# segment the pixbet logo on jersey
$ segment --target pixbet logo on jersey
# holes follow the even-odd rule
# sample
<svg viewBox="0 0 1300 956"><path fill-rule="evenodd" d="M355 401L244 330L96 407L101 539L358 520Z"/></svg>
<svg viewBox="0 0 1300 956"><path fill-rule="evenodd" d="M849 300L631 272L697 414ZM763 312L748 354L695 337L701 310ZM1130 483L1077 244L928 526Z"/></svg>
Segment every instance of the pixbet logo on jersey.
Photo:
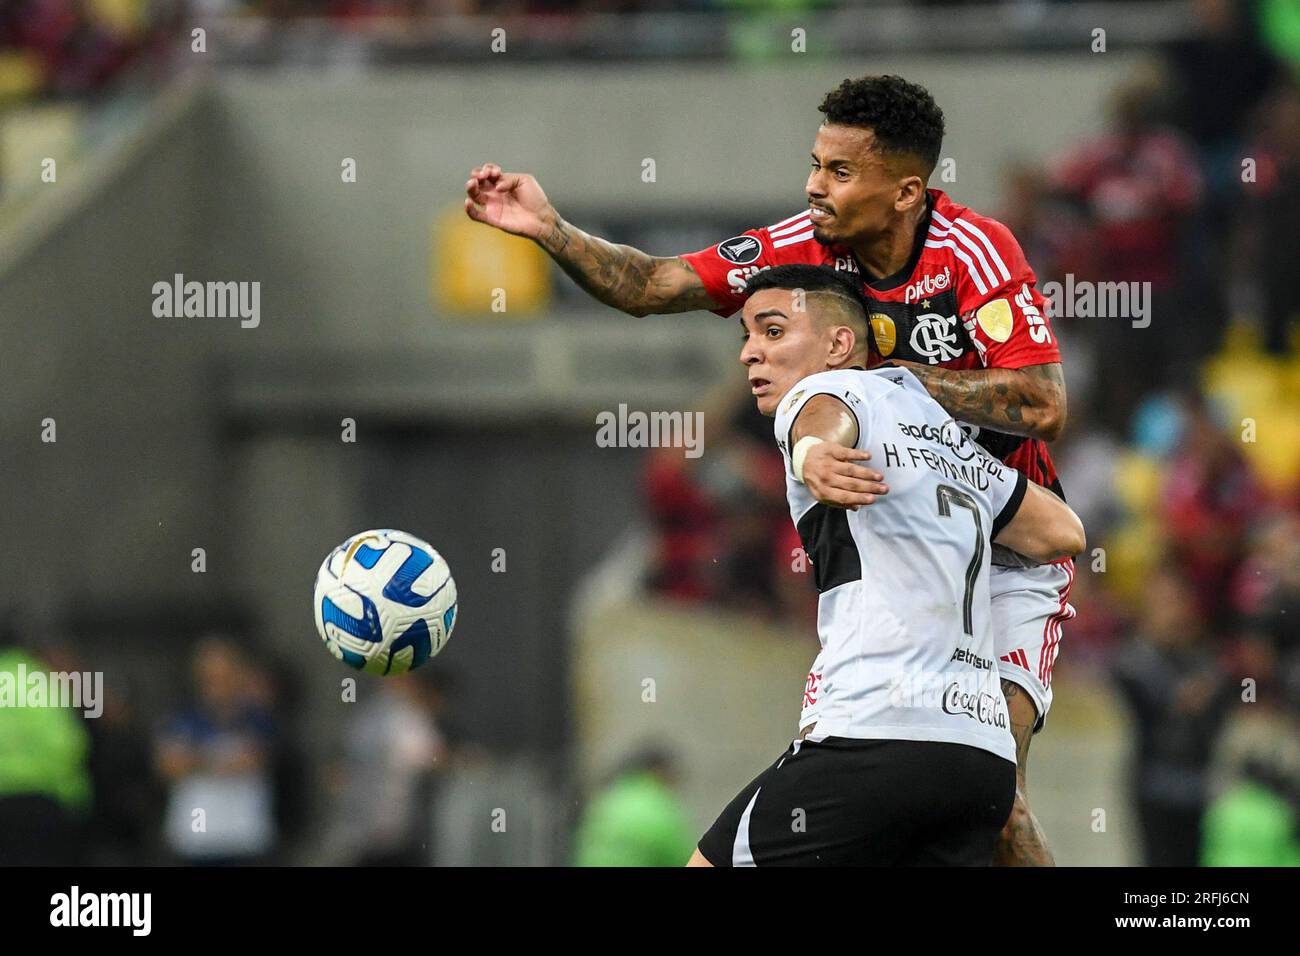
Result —
<svg viewBox="0 0 1300 956"><path fill-rule="evenodd" d="M951 281L951 271L946 265L941 274L934 276L927 274L907 287L904 296L904 302L908 304L919 301L949 288Z"/></svg>

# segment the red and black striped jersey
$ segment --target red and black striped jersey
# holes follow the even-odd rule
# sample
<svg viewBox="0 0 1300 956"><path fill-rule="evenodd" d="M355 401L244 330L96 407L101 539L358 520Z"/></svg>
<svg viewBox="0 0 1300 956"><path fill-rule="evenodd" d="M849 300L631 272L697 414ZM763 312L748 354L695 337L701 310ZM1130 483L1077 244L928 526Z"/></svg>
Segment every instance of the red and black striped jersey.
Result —
<svg viewBox="0 0 1300 956"><path fill-rule="evenodd" d="M1003 224L955 203L941 190L929 189L926 208L909 261L896 274L878 279L867 275L849 248L817 242L808 210L769 226L752 230L681 258L695 269L711 296L723 305L715 312L728 317L743 306L745 282L758 271L784 264L826 265L861 275L871 305L872 365L895 358L952 369L1019 368L1062 361L1051 327L1048 304L1015 238ZM1060 490L1056 472L1044 441L971 427L972 436L993 455L1039 484Z"/></svg>

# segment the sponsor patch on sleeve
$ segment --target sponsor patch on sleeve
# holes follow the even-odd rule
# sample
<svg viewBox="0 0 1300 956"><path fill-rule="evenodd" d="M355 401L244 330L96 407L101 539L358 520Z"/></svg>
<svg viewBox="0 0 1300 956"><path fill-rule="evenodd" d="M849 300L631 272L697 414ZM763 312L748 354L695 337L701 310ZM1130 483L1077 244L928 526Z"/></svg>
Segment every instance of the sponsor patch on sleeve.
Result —
<svg viewBox="0 0 1300 956"><path fill-rule="evenodd" d="M724 241L718 244L717 249L719 256L725 260L738 265L743 265L751 263L758 259L762 249L761 241L757 237L748 235L740 235Z"/></svg>
<svg viewBox="0 0 1300 956"><path fill-rule="evenodd" d="M1007 341L1010 337L1013 326L1013 314L1009 301L1000 298L987 303L976 312L976 319L979 326L989 338L999 343Z"/></svg>

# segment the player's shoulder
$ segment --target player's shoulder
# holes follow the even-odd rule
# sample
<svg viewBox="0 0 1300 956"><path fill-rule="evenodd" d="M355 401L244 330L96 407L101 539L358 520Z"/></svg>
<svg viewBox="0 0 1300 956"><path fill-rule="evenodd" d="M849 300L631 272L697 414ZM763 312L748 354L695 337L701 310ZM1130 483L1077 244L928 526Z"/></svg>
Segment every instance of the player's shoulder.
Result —
<svg viewBox="0 0 1300 956"><path fill-rule="evenodd" d="M940 234L946 236L957 235L965 246L965 240L971 240L987 252L1020 255L1020 247L1009 227L996 218L982 214L969 207L957 203L942 190L933 189L929 191L934 198L930 230L931 235Z"/></svg>
<svg viewBox="0 0 1300 956"><path fill-rule="evenodd" d="M1028 268L1020 246L1009 228L998 220L956 203L941 190L929 190L934 200L926 242L927 252L943 258L957 276L965 277L981 295L985 294L1022 278Z"/></svg>
<svg viewBox="0 0 1300 956"><path fill-rule="evenodd" d="M767 226L753 230L747 235L758 240L763 245L754 258L762 257L767 263L774 265L797 264L826 264L833 261L834 254L815 239L813 226L807 208L800 212Z"/></svg>
<svg viewBox="0 0 1300 956"><path fill-rule="evenodd" d="M876 400L897 386L891 382L888 374L912 376L905 369L891 367L869 370L858 368L840 369L815 373L802 379L792 387L779 406L778 417L785 416L792 419L816 395L829 395L839 399L852 408L855 413L865 412Z"/></svg>

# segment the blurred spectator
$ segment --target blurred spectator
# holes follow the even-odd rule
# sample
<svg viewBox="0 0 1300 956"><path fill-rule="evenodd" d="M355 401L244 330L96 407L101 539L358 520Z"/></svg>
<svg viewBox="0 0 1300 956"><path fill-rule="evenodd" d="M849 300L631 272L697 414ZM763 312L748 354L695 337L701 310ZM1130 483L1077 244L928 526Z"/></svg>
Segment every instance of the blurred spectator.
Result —
<svg viewBox="0 0 1300 956"><path fill-rule="evenodd" d="M1242 567L1240 604L1248 629L1269 643L1280 658L1290 658L1300 653L1300 514L1293 512L1275 512L1261 520L1249 558Z"/></svg>
<svg viewBox="0 0 1300 956"><path fill-rule="evenodd" d="M1202 864L1206 866L1249 866L1300 867L1300 835L1297 831L1296 794L1294 784L1265 761L1255 757L1247 762L1242 777L1212 803L1205 816Z"/></svg>
<svg viewBox="0 0 1300 956"><path fill-rule="evenodd" d="M1103 422L1112 429L1120 428L1144 389L1168 383L1161 373L1174 372L1214 348L1220 334L1207 323L1222 323L1220 311L1191 293L1190 276L1180 256L1201 201L1202 181L1195 154L1183 136L1162 122L1163 77L1158 73L1144 70L1123 84L1111 98L1111 128L1105 135L1079 145L1061 161L1054 183L1061 194L1076 202L1085 219L1090 251L1087 257L1061 263L1077 279L1104 282L1149 283L1148 327L1133 325L1136 313L1087 320L1087 332L1108 358L1105 377L1096 390L1097 410Z"/></svg>
<svg viewBox="0 0 1300 956"><path fill-rule="evenodd" d="M1240 448L1215 418L1213 409L1199 394L1188 392L1182 399L1183 421L1181 438L1169 467L1163 495L1163 515L1174 559L1190 578L1195 588L1194 604L1209 621L1219 623L1227 610L1231 581L1244 554L1247 531L1260 506L1260 492Z"/></svg>
<svg viewBox="0 0 1300 956"><path fill-rule="evenodd" d="M92 793L87 761L89 740L81 712L60 706L0 706L0 865L77 865L84 862L84 824ZM0 649L0 685L7 684L11 695L27 690L21 674L48 673L51 666L33 654L15 647Z"/></svg>
<svg viewBox="0 0 1300 956"><path fill-rule="evenodd" d="M1195 866L1198 860L1202 821L1208 797L1208 774L1212 753L1232 699L1232 688L1222 676L1207 643L1191 583L1171 567L1162 568L1149 582L1136 634L1115 660L1114 673L1119 689L1132 711L1136 741L1133 795L1141 826L1146 866Z"/></svg>
<svg viewBox="0 0 1300 956"><path fill-rule="evenodd" d="M696 835L674 790L676 772L672 756L658 748L647 748L631 756L614 775L611 781L589 804L578 827L575 845L575 865L585 867L657 867L684 866L694 852Z"/></svg>
<svg viewBox="0 0 1300 956"><path fill-rule="evenodd" d="M1240 286L1241 307L1258 313L1263 327L1265 349L1276 355L1285 355L1291 347L1291 337L1300 321L1300 290L1293 278L1297 225L1300 214L1300 88L1293 82L1280 85L1266 98L1256 115L1252 140L1244 149L1245 156L1255 162L1254 177L1243 179L1238 159L1240 200L1235 239L1233 271Z"/></svg>
<svg viewBox="0 0 1300 956"><path fill-rule="evenodd" d="M211 865L249 865L268 862L276 846L273 766L278 735L265 699L267 688L264 678L235 644L219 636L200 641L191 658L196 696L194 705L171 718L160 735L156 755L158 769L170 787L164 834L170 850L183 862Z"/></svg>
<svg viewBox="0 0 1300 956"><path fill-rule="evenodd" d="M1079 213L1057 199L1047 172L1035 163L1018 162L1009 165L1003 173L1002 211L999 217L1017 239L1039 281L1040 288L1048 281L1062 279L1068 267L1080 272L1093 273L1096 267L1088 267L1092 251L1087 239L1086 222Z"/></svg>
<svg viewBox="0 0 1300 956"><path fill-rule="evenodd" d="M1095 426L1084 409L1076 413L1071 409L1068 432L1053 446L1052 454L1058 465L1066 498L1083 523L1090 541L1099 539L1120 521L1120 505L1116 495L1117 468L1124 446L1108 432Z"/></svg>
<svg viewBox="0 0 1300 956"><path fill-rule="evenodd" d="M103 712L99 718L88 722L91 740L90 770L94 781L94 800L89 841L93 864L121 866L142 865L154 862L157 826L163 807L163 796L154 771L151 742L135 708L132 695L106 685L104 692Z"/></svg>
<svg viewBox="0 0 1300 956"><path fill-rule="evenodd" d="M359 685L360 701L345 727L344 756L334 775L336 783L335 815L327 842L327 856L333 861L362 866L421 866L431 862L429 831L432 817L431 774L445 764L449 752L437 722L446 705L446 688L437 670L413 672Z"/></svg>
<svg viewBox="0 0 1300 956"><path fill-rule="evenodd" d="M1169 59L1175 92L1174 121L1219 169L1225 159L1233 166L1230 155L1241 138L1243 122L1278 74L1275 63L1261 43L1248 5L1237 0L1195 0L1194 14L1198 29L1195 35L1170 47Z"/></svg>
<svg viewBox="0 0 1300 956"><path fill-rule="evenodd" d="M1293 68L1300 68L1300 4L1292 0L1262 0L1259 4L1259 19L1260 29L1264 40L1273 53L1289 64Z"/></svg>
<svg viewBox="0 0 1300 956"><path fill-rule="evenodd" d="M309 738L309 731L304 725L304 703L302 699L302 673L300 668L278 659L262 671L261 691L254 699L273 719L277 731L271 770L274 795L274 816L281 859L290 856L293 843L301 838L314 841L315 836L309 832L309 824L318 809L315 804L316 794L305 743Z"/></svg>
<svg viewBox="0 0 1300 956"><path fill-rule="evenodd" d="M44 65L46 90L55 95L78 96L94 92L117 75L130 59L132 45L126 38L117 34L95 12L89 0L20 0L7 15L8 42L15 47L36 52Z"/></svg>
<svg viewBox="0 0 1300 956"><path fill-rule="evenodd" d="M664 448L651 451L647 461L644 483L648 511L656 533L656 552L653 557L652 588L671 597L683 600L705 600L716 595L718 588L712 579L720 521L716 506L694 478L694 471L679 449Z"/></svg>
<svg viewBox="0 0 1300 956"><path fill-rule="evenodd" d="M1300 514L1275 512L1260 519L1255 529L1249 551L1238 572L1234 586L1234 603L1240 617L1241 644L1239 648L1239 670L1255 678L1260 699L1268 703L1285 697L1287 676L1300 666Z"/></svg>
<svg viewBox="0 0 1300 956"><path fill-rule="evenodd" d="M1100 138L1080 144L1066 157L1056 181L1059 188L1082 203L1092 229L1098 277L1111 281L1149 281L1164 290L1175 282L1179 231L1201 200L1201 180L1190 144L1175 130L1161 122L1164 77L1152 71L1142 71L1121 85L1111 97L1111 129Z"/></svg>
<svg viewBox="0 0 1300 956"><path fill-rule="evenodd" d="M649 515L658 539L651 588L682 601L710 601L759 614L788 614L778 576L789 571L790 549L784 547L789 520L785 498L783 461L772 438L771 420L760 415L744 391L729 384L706 403L704 445L710 452L699 459L686 459L681 448L664 448L650 452L645 479ZM774 549L784 556L784 573L781 561L773 562Z"/></svg>
<svg viewBox="0 0 1300 956"><path fill-rule="evenodd" d="M1100 574L1091 570L1088 560L1079 560L1076 565L1076 574L1071 586L1069 601L1076 609L1077 615L1070 623L1068 631L1068 660L1071 664L1104 666L1114 652L1119 639L1129 629L1129 621L1117 603L1109 599L1100 586Z"/></svg>

